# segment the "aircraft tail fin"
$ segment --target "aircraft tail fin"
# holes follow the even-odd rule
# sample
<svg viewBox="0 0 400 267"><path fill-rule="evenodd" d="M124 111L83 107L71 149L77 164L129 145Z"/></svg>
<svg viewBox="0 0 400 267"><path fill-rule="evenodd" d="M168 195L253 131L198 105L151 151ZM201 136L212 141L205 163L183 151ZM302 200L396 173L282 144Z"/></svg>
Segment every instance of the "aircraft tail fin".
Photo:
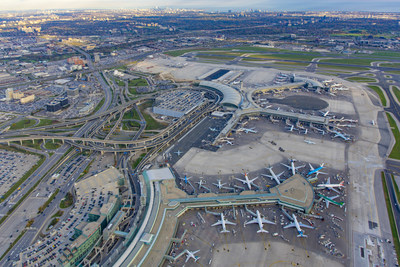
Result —
<svg viewBox="0 0 400 267"><path fill-rule="evenodd" d="M224 229L226 230L223 230L219 233L229 233L231 231Z"/></svg>
<svg viewBox="0 0 400 267"><path fill-rule="evenodd" d="M304 234L302 233L304 232L300 232L298 236L297 234L297 237L303 237L307 238L308 236Z"/></svg>
<svg viewBox="0 0 400 267"><path fill-rule="evenodd" d="M261 229L256 232L258 233L269 233L267 230Z"/></svg>
<svg viewBox="0 0 400 267"><path fill-rule="evenodd" d="M341 181L343 182L339 182L341 183L338 185L343 186L344 186L344 181Z"/></svg>

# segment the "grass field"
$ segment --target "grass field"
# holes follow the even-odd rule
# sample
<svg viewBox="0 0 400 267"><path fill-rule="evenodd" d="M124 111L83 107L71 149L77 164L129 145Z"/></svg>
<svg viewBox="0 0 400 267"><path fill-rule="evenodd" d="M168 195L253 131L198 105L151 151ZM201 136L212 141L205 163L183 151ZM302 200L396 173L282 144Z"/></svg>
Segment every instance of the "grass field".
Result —
<svg viewBox="0 0 400 267"><path fill-rule="evenodd" d="M10 130L17 130L31 127L36 124L36 120L32 119L23 119L17 122L12 124L10 128Z"/></svg>
<svg viewBox="0 0 400 267"><path fill-rule="evenodd" d="M22 141L22 147L23 146L33 148L39 150L41 150L41 145L43 141L43 140L39 139L41 140L35 140L34 142L30 140L26 140ZM19 145L21 145L21 143L18 141L14 141L16 142L12 142Z"/></svg>
<svg viewBox="0 0 400 267"><path fill-rule="evenodd" d="M400 89L398 87L394 86L392 88L395 95L395 96L400 103Z"/></svg>
<svg viewBox="0 0 400 267"><path fill-rule="evenodd" d="M180 56L181 56L186 53L196 51L205 51L209 49L203 49L197 48L195 49L190 49L176 50L164 52L164 54L175 57Z"/></svg>
<svg viewBox="0 0 400 267"><path fill-rule="evenodd" d="M122 129L125 130L139 130L140 128L140 124L138 122L134 121L125 121L127 122L123 122L123 124Z"/></svg>
<svg viewBox="0 0 400 267"><path fill-rule="evenodd" d="M60 208L64 209L70 207L73 203L73 198L72 194L68 192L64 198L64 199L61 200L60 204Z"/></svg>
<svg viewBox="0 0 400 267"><path fill-rule="evenodd" d="M377 80L373 78L366 77L362 77L356 76L354 77L352 77L346 78L346 80L354 82L371 83L377 82Z"/></svg>
<svg viewBox="0 0 400 267"><path fill-rule="evenodd" d="M378 95L380 99L383 106L386 106L387 102L386 98L381 88L377 86L371 85L368 86L368 87L375 91Z"/></svg>
<svg viewBox="0 0 400 267"><path fill-rule="evenodd" d="M391 158L400 160L400 133L396 123L391 114L387 113L386 112L388 120L391 127L391 129L395 139L395 143L393 148L389 156Z"/></svg>
<svg viewBox="0 0 400 267"><path fill-rule="evenodd" d="M140 116L139 115L136 111L135 109L131 109L130 111L124 113L123 120L129 119L133 119L140 120Z"/></svg>
<svg viewBox="0 0 400 267"><path fill-rule="evenodd" d="M153 105L153 101L146 101L146 102L140 105L139 108L145 119L146 123L146 130L158 130L163 129L167 127L167 124L164 124L157 121L149 114L143 111L147 108L152 106Z"/></svg>
<svg viewBox="0 0 400 267"><path fill-rule="evenodd" d="M335 58L333 59L321 59L320 62L327 63L345 64L354 65L370 66L371 62L377 61L374 59L355 58Z"/></svg>
<svg viewBox="0 0 400 267"><path fill-rule="evenodd" d="M327 70L332 70L347 71L345 70L354 71L364 71L370 69L366 67L361 67L345 66L347 65L341 66L326 64L318 64L318 68L320 69Z"/></svg>
<svg viewBox="0 0 400 267"><path fill-rule="evenodd" d="M141 78L137 78L139 79L130 80L128 84L129 87L144 86L148 86L148 84L146 80L147 79Z"/></svg>
<svg viewBox="0 0 400 267"><path fill-rule="evenodd" d="M60 122L56 120L46 119L40 119L40 121L35 127L47 126L48 125L54 124Z"/></svg>
<svg viewBox="0 0 400 267"><path fill-rule="evenodd" d="M385 198L386 205L389 219L392 233L394 245L398 259L399 263L400 261L400 245L398 231L396 226L391 203L389 196L389 193L387 187L386 180L383 172L381 172L381 176L382 182Z"/></svg>
<svg viewBox="0 0 400 267"><path fill-rule="evenodd" d="M47 141L44 145L45 148L51 150L53 150L59 148L62 144L63 143L59 140L55 139L54 142L49 140L50 141Z"/></svg>
<svg viewBox="0 0 400 267"><path fill-rule="evenodd" d="M307 62L311 61L316 57L313 55L302 54L298 54L292 53L294 54L274 54L268 55L262 54L256 55L258 54L252 55L250 55L249 58L272 59L281 60L292 60L307 61Z"/></svg>
<svg viewBox="0 0 400 267"><path fill-rule="evenodd" d="M382 63L381 62L380 67L385 67L396 68L400 68L400 63Z"/></svg>
<svg viewBox="0 0 400 267"><path fill-rule="evenodd" d="M132 164L133 169L135 169L140 163L146 155L146 153L142 153L139 157L139 158L135 160Z"/></svg>

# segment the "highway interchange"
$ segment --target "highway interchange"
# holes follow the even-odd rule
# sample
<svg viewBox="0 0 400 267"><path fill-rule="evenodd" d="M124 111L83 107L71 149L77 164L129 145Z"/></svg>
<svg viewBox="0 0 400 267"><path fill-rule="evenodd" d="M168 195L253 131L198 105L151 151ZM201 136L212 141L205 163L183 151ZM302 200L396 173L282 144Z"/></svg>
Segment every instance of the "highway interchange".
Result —
<svg viewBox="0 0 400 267"><path fill-rule="evenodd" d="M65 184L60 188L60 192L67 192L72 188L73 183L87 166L94 157L95 151L110 152L129 152L145 148L157 148L172 144L182 132L190 129L215 108L218 100L204 106L202 111L195 111L168 128L163 132L147 140L137 140L144 128L145 122L136 136L130 141L118 141L109 139L101 140L93 138L94 133L110 118L118 115L121 119L124 112L130 108L135 108L143 122L144 118L137 107L137 103L143 99L126 102L124 97L112 93L110 87L102 77L98 69L93 66L90 56L82 50L78 50L88 59L90 72L92 72L100 83L104 93L105 100L104 104L95 114L85 118L43 127L4 134L0 140L3 143L26 140L45 140L60 139L68 141L64 145L57 149L52 156L47 156L45 161L22 186L16 197L11 200L15 203L28 193L29 189L44 176L48 177L64 162L79 152L74 149L67 153L72 145L76 148L93 151L92 155L84 162L70 178L71 183ZM11 266L11 262L17 260L19 252L34 240L44 223L65 194L58 194L56 198L42 215L38 216L32 226L3 260L0 264L4 266ZM373 66L371 73L375 74L386 94L389 99L389 106L384 110L390 112L400 121L400 107L390 91L389 86L394 84L400 88L399 79L392 78L396 83L388 83L382 71L394 69ZM135 172L127 161L131 153L118 154L118 165L129 179L133 192L139 192L139 185ZM45 131L52 128L75 125L84 124L72 137L64 137L56 134L48 135L36 135L37 130ZM387 174L386 179L389 186L389 191L397 223L400 223L400 208L394 197L394 190L391 180ZM398 175L400 171L400 162L387 159L386 167L389 171ZM0 227L5 227L7 221L22 213L22 203ZM0 214L5 214L12 206L3 204L0 208ZM17 133L30 136L22 137L11 137ZM144 159L137 169L141 168L148 162ZM135 201L135 211L139 205L139 201ZM154 155L150 152L145 158L149 158ZM137 57L137 59L147 56L147 53ZM352 75L342 75L338 77L345 78ZM122 105L117 105L119 96ZM119 147L122 143L126 147ZM30 196L24 200L29 201ZM3 201L8 202L9 198ZM13 122L21 117L17 117ZM175 148L179 149L178 144Z"/></svg>

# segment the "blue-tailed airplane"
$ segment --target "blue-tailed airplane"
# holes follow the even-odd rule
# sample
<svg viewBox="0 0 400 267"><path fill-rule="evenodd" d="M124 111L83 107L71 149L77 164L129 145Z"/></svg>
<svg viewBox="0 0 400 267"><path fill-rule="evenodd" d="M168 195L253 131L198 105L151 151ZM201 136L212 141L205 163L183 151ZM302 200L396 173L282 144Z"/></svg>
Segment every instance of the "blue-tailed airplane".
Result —
<svg viewBox="0 0 400 267"><path fill-rule="evenodd" d="M193 258L196 263L197 261L200 257L196 257L195 254L201 250L194 251L190 251L186 249L184 252L188 255L186 255L187 257L185 262L189 262L187 261L191 258Z"/></svg>
<svg viewBox="0 0 400 267"><path fill-rule="evenodd" d="M320 171L320 170L324 168L324 163L322 163L318 168L314 168L309 162L310 170L307 175L308 176L309 176L313 174L317 174L315 175L322 174L328 174Z"/></svg>
<svg viewBox="0 0 400 267"><path fill-rule="evenodd" d="M292 213L293 222L283 227L283 228L287 229L286 228L296 227L298 233L297 237L307 237L307 235L305 235L303 229L302 231L301 227L312 229L316 228L315 227L308 225L303 224L298 222L297 217L293 214Z"/></svg>
<svg viewBox="0 0 400 267"><path fill-rule="evenodd" d="M179 178L182 180L184 180L185 184L187 184L189 179L193 178L191 177L187 177L187 176L186 174L184 178Z"/></svg>

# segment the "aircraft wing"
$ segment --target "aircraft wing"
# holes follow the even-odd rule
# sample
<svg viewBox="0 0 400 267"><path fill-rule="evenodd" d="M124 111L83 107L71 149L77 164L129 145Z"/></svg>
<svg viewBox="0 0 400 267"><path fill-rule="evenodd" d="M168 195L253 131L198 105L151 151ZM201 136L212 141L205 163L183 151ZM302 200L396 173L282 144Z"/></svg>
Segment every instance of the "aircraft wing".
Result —
<svg viewBox="0 0 400 267"><path fill-rule="evenodd" d="M276 175L278 178L284 173L284 171Z"/></svg>
<svg viewBox="0 0 400 267"><path fill-rule="evenodd" d="M244 224L248 225L246 224L251 224L258 223L257 219L256 218L254 219L249 221Z"/></svg>
<svg viewBox="0 0 400 267"><path fill-rule="evenodd" d="M331 203L327 200L325 200L326 208L329 208L329 203Z"/></svg>
<svg viewBox="0 0 400 267"><path fill-rule="evenodd" d="M264 218L261 219L262 223L272 224L276 224L275 223L266 219L262 219Z"/></svg>
<svg viewBox="0 0 400 267"><path fill-rule="evenodd" d="M256 177L252 179L251 178L250 183L252 183L257 179L259 178L257 177Z"/></svg>
<svg viewBox="0 0 400 267"><path fill-rule="evenodd" d="M263 174L261 175L272 179L273 177L274 176Z"/></svg>
<svg viewBox="0 0 400 267"><path fill-rule="evenodd" d="M329 184L330 184L330 178L329 176L326 183Z"/></svg>
<svg viewBox="0 0 400 267"><path fill-rule="evenodd" d="M226 220L225 219L225 224L235 225L237 224Z"/></svg>
<svg viewBox="0 0 400 267"><path fill-rule="evenodd" d="M315 227L301 223L299 221L299 226L302 227L312 229L316 228Z"/></svg>
<svg viewBox="0 0 400 267"><path fill-rule="evenodd" d="M197 250L197 251L192 252L192 254L195 254L201 250Z"/></svg>
<svg viewBox="0 0 400 267"><path fill-rule="evenodd" d="M247 183L247 181L239 178L233 178L235 179L242 182L243 183Z"/></svg>
<svg viewBox="0 0 400 267"><path fill-rule="evenodd" d="M313 170L314 170L314 169L310 163L309 162L310 169Z"/></svg>
<svg viewBox="0 0 400 267"><path fill-rule="evenodd" d="M297 227L296 226L294 222L292 223L291 223L283 227L284 229L293 227Z"/></svg>
<svg viewBox="0 0 400 267"><path fill-rule="evenodd" d="M283 163L281 163L281 164L289 169L291 169L291 166L289 166Z"/></svg>
<svg viewBox="0 0 400 267"><path fill-rule="evenodd" d="M189 262L187 261L191 258L188 254L185 262Z"/></svg>
<svg viewBox="0 0 400 267"><path fill-rule="evenodd" d="M302 168L306 166L304 165L300 166L295 167L296 170Z"/></svg>
<svg viewBox="0 0 400 267"><path fill-rule="evenodd" d="M219 221L211 225L211 226L215 226L223 224L222 223L222 222L220 219Z"/></svg>
<svg viewBox="0 0 400 267"><path fill-rule="evenodd" d="M330 187L330 189L339 194L340 192L336 189L332 187L331 189Z"/></svg>
<svg viewBox="0 0 400 267"><path fill-rule="evenodd" d="M330 197L331 200L333 200L339 197L337 194L336 196Z"/></svg>

